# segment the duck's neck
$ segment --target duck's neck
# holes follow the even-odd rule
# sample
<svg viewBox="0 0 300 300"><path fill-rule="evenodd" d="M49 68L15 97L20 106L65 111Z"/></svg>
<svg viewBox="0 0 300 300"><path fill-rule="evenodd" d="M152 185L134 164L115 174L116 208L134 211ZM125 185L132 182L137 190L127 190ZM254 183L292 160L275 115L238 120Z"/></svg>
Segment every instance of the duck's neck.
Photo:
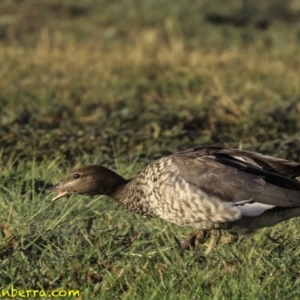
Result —
<svg viewBox="0 0 300 300"><path fill-rule="evenodd" d="M121 205L127 209L136 213L147 216L155 216L151 212L148 205L147 200L147 196L145 192L145 187L140 181L138 177L128 180L123 184L119 185L116 191L111 194L110 197L117 201Z"/></svg>

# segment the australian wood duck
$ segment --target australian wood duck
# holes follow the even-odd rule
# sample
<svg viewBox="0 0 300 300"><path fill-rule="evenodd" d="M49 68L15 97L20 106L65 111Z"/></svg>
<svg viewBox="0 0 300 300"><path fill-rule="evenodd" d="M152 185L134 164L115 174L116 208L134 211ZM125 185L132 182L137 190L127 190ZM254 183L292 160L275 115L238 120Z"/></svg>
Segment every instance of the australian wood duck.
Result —
<svg viewBox="0 0 300 300"><path fill-rule="evenodd" d="M196 229L204 241L208 231L212 230L212 242L205 253L209 253L220 238L220 228L231 232L234 237L238 233L244 234L251 233L261 228L273 226L283 221L300 215L300 164L295 162L248 151L210 146L203 146L180 152L157 160L148 165L142 172L132 179L127 180L109 169L98 165L90 165L77 168L71 171L64 180L47 190L48 192L59 191L58 195L51 200L55 201L69 194L98 195L107 195L114 199L121 205L131 211L149 217L158 217L172 223ZM184 243L184 247L190 242L190 238Z"/></svg>

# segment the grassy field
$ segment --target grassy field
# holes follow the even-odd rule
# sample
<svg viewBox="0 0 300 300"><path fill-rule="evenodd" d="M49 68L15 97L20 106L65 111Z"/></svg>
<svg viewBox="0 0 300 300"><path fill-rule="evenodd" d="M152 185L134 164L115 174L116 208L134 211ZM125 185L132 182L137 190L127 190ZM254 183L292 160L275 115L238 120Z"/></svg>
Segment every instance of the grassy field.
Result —
<svg viewBox="0 0 300 300"><path fill-rule="evenodd" d="M300 242L299 218L262 230L256 235L241 238L236 245L220 245L212 255L204 257L205 244L195 253L189 250L182 258L174 237L184 240L190 230L155 219L146 219L128 212L109 199L102 197L73 196L51 205L51 195L43 193L46 188L62 179L69 169L82 164L98 163L116 170L126 178L132 177L154 159L198 145L211 144L251 150L300 161L300 42L299 1L226 1L128 0L124 1L92 0L7 1L0 1L0 198L0 291L13 287L20 290L81 290L78 299L239 299L300 299Z"/></svg>

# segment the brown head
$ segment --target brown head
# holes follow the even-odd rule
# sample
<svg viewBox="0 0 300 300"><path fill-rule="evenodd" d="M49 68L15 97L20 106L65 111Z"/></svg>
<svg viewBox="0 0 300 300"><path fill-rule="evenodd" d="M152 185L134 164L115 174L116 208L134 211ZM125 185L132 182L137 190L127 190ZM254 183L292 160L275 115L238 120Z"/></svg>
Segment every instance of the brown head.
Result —
<svg viewBox="0 0 300 300"><path fill-rule="evenodd" d="M53 202L69 194L73 194L98 195L110 195L117 191L118 187L127 183L128 181L111 170L101 166L97 165L89 165L80 167L73 170L66 176L64 180L50 188L45 191L52 192L56 191L60 193L52 199Z"/></svg>

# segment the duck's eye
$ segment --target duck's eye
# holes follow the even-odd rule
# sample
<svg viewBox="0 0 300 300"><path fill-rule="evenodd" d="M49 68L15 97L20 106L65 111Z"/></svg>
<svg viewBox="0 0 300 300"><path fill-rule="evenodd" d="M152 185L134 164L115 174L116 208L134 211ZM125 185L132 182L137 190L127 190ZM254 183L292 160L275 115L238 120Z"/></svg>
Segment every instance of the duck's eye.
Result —
<svg viewBox="0 0 300 300"><path fill-rule="evenodd" d="M76 173L73 175L74 179L77 179L81 177L82 176L78 173Z"/></svg>

